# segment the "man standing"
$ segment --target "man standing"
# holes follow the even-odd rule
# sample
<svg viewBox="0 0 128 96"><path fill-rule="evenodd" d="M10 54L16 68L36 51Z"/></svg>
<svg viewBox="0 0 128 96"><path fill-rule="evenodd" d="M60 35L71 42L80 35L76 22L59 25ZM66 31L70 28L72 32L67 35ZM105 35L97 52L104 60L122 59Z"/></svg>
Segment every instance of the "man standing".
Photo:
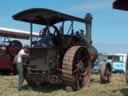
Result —
<svg viewBox="0 0 128 96"><path fill-rule="evenodd" d="M19 52L14 59L16 58L16 66L18 73L18 90L21 90L23 82L24 82L24 67L23 69L24 65L23 67L24 63L27 63L25 62L24 61L24 57L25 57L29 56L28 52L29 54L28 50L28 46L24 46Z"/></svg>

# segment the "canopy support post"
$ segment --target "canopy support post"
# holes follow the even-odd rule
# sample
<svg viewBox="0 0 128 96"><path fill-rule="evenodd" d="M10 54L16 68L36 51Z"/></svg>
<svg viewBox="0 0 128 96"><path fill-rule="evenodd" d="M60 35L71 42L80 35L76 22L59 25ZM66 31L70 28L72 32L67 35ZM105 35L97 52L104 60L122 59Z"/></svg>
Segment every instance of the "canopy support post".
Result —
<svg viewBox="0 0 128 96"><path fill-rule="evenodd" d="M34 24L30 23L30 48L32 48L32 35L33 29L33 25Z"/></svg>

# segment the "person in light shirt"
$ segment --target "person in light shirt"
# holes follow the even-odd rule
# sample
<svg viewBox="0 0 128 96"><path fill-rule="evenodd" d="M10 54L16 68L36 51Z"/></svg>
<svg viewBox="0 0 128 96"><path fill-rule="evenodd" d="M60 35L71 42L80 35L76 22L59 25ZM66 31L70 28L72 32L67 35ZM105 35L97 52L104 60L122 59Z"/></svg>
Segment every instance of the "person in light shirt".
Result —
<svg viewBox="0 0 128 96"><path fill-rule="evenodd" d="M24 62L24 58L29 56L28 52L29 54L28 50L28 46L24 46L18 53L15 58L17 58L16 63L18 74L18 90L21 90L23 82L24 82L24 69L23 66L24 68L24 63L27 63L25 62Z"/></svg>

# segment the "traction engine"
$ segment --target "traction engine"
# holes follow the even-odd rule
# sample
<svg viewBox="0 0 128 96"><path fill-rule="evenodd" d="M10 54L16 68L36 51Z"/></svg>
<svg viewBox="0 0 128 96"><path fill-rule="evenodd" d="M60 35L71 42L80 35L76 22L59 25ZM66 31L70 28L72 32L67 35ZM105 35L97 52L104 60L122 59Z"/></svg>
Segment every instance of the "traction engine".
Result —
<svg viewBox="0 0 128 96"><path fill-rule="evenodd" d="M44 30L40 32L40 39L36 41L32 41L33 37L30 38L31 47L30 50L30 61L28 65L27 66L27 70L25 76L27 81L30 86L40 86L46 83L55 84L62 84L66 86L70 86L74 89L72 90L77 90L81 88L86 85L86 86L89 85L91 72L91 69L97 57L97 51L92 45L91 34L91 30L92 18L91 14L87 14L85 18L85 19L80 18L52 10L43 8L34 8L26 10L25 10L18 13L13 16L14 19L20 21L29 22L31 26L30 28L31 36L32 34L32 26L33 24L37 24L44 25ZM85 24L86 34L85 34L82 30L80 35L77 31L75 34L74 29L74 22L79 22ZM69 21L71 22L70 29L69 27L70 34L66 34L64 31L64 25L65 21ZM56 27L58 23L60 24L61 22L61 26L60 28Z"/></svg>

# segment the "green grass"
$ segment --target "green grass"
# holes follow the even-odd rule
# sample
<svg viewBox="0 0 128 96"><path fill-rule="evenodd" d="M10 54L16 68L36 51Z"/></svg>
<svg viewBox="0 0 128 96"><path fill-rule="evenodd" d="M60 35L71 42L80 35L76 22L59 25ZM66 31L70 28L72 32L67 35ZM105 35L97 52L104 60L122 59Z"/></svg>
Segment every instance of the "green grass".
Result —
<svg viewBox="0 0 128 96"><path fill-rule="evenodd" d="M92 75L90 87L86 87L78 91L74 92L66 92L63 88L62 86L50 86L52 85L43 86L43 88L32 89L31 87L27 86L27 84L25 81L23 89L24 90L18 91L16 87L17 83L17 77L15 76L0 76L0 96L128 96L128 84L125 83L124 75L116 74L115 76L115 73L112 77L111 83L105 84L100 84L99 79L99 75Z"/></svg>

